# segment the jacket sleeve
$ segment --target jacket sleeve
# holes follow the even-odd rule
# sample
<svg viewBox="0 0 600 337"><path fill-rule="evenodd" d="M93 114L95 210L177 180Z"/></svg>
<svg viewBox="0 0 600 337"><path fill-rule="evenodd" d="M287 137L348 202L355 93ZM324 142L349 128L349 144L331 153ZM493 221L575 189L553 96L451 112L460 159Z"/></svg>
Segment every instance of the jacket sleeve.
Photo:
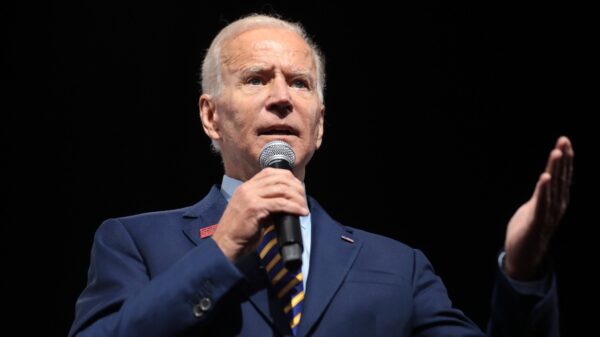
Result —
<svg viewBox="0 0 600 337"><path fill-rule="evenodd" d="M496 282L492 296L492 304L490 320L488 324L487 335L491 337L501 336L522 337L559 337L559 320L558 297L555 276L554 274L548 277L548 283L545 288L543 293L534 295L525 295L518 292L510 283L506 276L502 271L498 270Z"/></svg>
<svg viewBox="0 0 600 337"><path fill-rule="evenodd" d="M243 274L225 257L212 239L204 240L163 273L150 280L143 258L130 234L119 220L112 219L103 223L96 233L93 244L87 286L76 303L76 316L68 337L107 336L116 337L155 336L168 337L209 322L215 307L224 296L243 279Z"/></svg>
<svg viewBox="0 0 600 337"><path fill-rule="evenodd" d="M448 295L445 287L441 280L435 273L431 264L422 252L415 250L414 259L413 294L414 307L413 318L413 328L412 335L420 337L458 336L463 337L483 337L484 335L477 325L470 320L459 310L453 307Z"/></svg>

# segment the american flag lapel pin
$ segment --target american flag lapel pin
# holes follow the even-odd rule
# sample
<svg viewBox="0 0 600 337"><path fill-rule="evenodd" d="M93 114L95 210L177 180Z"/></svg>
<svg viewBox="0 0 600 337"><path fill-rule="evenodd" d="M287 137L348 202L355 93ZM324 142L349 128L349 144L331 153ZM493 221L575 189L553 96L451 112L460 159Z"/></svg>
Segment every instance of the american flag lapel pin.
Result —
<svg viewBox="0 0 600 337"><path fill-rule="evenodd" d="M343 235L342 234L341 239L350 243L354 243L354 239L351 238L347 236Z"/></svg>
<svg viewBox="0 0 600 337"><path fill-rule="evenodd" d="M214 224L214 225L207 226L200 229L200 237L203 239L207 237L209 237L213 235L216 229L217 225L218 224Z"/></svg>

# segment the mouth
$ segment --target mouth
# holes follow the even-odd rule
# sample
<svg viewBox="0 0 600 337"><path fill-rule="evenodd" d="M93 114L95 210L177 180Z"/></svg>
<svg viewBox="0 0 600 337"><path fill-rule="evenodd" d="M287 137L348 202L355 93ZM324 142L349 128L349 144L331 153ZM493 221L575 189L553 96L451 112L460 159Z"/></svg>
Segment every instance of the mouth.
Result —
<svg viewBox="0 0 600 337"><path fill-rule="evenodd" d="M297 130L290 126L286 125L272 125L274 126L269 126L264 128L260 128L258 131L258 135L266 135L287 136L297 136L300 134Z"/></svg>

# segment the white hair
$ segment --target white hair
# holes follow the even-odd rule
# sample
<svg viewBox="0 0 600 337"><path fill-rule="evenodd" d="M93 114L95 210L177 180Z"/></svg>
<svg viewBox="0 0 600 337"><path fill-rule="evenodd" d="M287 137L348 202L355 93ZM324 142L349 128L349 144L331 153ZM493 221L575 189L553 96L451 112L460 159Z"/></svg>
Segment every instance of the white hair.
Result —
<svg viewBox="0 0 600 337"><path fill-rule="evenodd" d="M201 84L203 92L212 96L218 96L222 87L222 64L221 55L223 46L232 39L245 32L260 28L278 28L287 30L298 34L309 46L312 52L317 74L316 80L318 97L323 104L324 100L325 77L324 64L324 58L319 48L308 36L301 24L297 23L292 23L272 16L257 14L253 14L234 21L222 29L213 40L207 51L202 64L201 79Z"/></svg>

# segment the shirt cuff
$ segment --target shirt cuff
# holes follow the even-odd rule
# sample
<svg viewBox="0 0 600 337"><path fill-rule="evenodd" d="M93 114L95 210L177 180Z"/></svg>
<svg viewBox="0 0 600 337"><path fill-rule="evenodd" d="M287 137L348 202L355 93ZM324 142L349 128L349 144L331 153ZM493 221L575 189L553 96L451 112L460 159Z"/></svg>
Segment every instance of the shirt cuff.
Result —
<svg viewBox="0 0 600 337"><path fill-rule="evenodd" d="M542 297L548 292L551 278L551 275L545 274L541 279L530 281L518 281L513 279L507 275L504 271L504 262L506 253L503 250L498 257L498 262L500 270L514 289L518 293L522 295L534 295Z"/></svg>

